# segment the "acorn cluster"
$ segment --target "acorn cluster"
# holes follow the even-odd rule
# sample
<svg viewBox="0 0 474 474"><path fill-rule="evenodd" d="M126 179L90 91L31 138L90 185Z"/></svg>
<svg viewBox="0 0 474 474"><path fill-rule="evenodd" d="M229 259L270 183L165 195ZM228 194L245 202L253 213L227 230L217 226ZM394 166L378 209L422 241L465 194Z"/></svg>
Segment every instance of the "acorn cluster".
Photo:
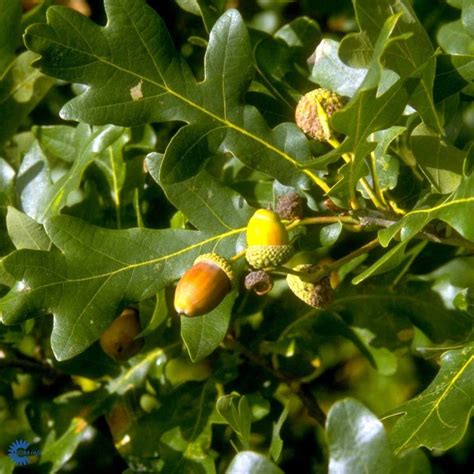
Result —
<svg viewBox="0 0 474 474"><path fill-rule="evenodd" d="M303 201L296 192L280 197L275 212L268 209L258 209L248 221L246 232L247 245L245 256L251 270L245 278L244 287L258 295L267 294L273 288L272 270L278 269L292 257L294 251L287 229L281 220L293 221L302 218L304 210ZM235 283L235 277L230 262L216 253L206 253L197 257L192 265L183 275L177 285L174 298L174 308L179 315L190 317L197 317L208 313L215 309L232 289ZM313 139L321 141L328 141L335 137L328 120L345 105L345 100L336 93L323 89L315 89L302 97L297 106L295 116L296 124ZM123 362L140 351L144 343L144 339L139 336L141 329L138 313L134 308L126 308L100 337L100 344L105 353L118 362ZM337 283L337 273L312 280L311 274L321 274L321 266L305 264L288 269L287 282L288 286L295 295L307 304L316 308L323 308L331 302L333 290Z"/></svg>
<svg viewBox="0 0 474 474"><path fill-rule="evenodd" d="M294 250L286 227L282 222L278 213L268 209L258 209L248 221L246 232L247 245L245 255L251 270L245 277L244 287L258 295L267 294L273 288L272 270L286 271L281 266L292 257ZM174 306L177 313L182 316L193 317L204 315L215 309L235 285L235 277L230 262L216 253L206 253L198 257L193 264L182 276L177 285L174 298ZM309 305L318 308L326 307L332 299L332 288L329 277L322 277L317 282L307 281L304 274L322 269L313 265L301 265L293 268L293 274L289 274L287 278L288 285L295 295ZM295 215L286 213L285 217L302 218L302 204L298 195L291 196L280 201L280 209L298 211Z"/></svg>

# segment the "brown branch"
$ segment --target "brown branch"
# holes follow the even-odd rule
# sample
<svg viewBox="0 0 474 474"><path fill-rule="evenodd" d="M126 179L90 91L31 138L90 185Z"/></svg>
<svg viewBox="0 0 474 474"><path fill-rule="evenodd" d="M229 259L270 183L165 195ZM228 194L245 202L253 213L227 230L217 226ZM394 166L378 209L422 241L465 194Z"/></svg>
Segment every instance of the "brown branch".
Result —
<svg viewBox="0 0 474 474"><path fill-rule="evenodd" d="M459 235L449 238L441 236L431 231L423 230L416 235L415 237L421 240L431 241L430 242L458 247L463 247L470 250L474 250L474 243L466 239ZM370 215L366 215L358 218L360 227L376 227L387 228L397 223L399 221L389 219L382 217Z"/></svg>
<svg viewBox="0 0 474 474"><path fill-rule="evenodd" d="M284 383L298 396L308 412L308 415L323 427L326 421L326 416L307 384L303 384L298 378L294 378L278 369L272 367L266 359L260 355L253 352L243 345L235 340L232 336L227 335L225 341L226 347L239 353L247 359L250 363L263 369L279 380Z"/></svg>
<svg viewBox="0 0 474 474"><path fill-rule="evenodd" d="M52 378L57 377L59 373L53 366L41 362L34 358L22 353L19 351L7 345L0 344L0 369L5 368L14 368L22 370L29 373L39 374Z"/></svg>

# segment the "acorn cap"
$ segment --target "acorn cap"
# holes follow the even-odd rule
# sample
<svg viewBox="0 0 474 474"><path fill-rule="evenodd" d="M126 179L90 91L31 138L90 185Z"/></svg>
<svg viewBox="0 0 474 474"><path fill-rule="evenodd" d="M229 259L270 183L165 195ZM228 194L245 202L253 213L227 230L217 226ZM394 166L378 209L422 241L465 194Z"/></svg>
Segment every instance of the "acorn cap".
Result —
<svg viewBox="0 0 474 474"><path fill-rule="evenodd" d="M252 267L258 269L274 267L284 263L289 260L293 253L293 246L288 244L289 245L254 245L247 248L246 253L246 260Z"/></svg>
<svg viewBox="0 0 474 474"><path fill-rule="evenodd" d="M254 271L247 274L245 278L244 284L246 289L253 292L259 296L264 295L271 291L273 287L273 281L272 276L268 273L262 270Z"/></svg>
<svg viewBox="0 0 474 474"><path fill-rule="evenodd" d="M343 108L346 102L344 98L336 93L326 89L319 88L305 94L298 103L295 113L295 120L298 127L312 138L319 141L326 142L334 137L335 135L330 126L329 119L334 113Z"/></svg>
<svg viewBox="0 0 474 474"><path fill-rule="evenodd" d="M332 300L333 292L330 281L330 278L326 276L315 282L306 282L296 275L288 274L286 279L289 287L296 296L307 304L315 308L321 309L329 305ZM321 267L317 265L307 264L304 264L295 266L293 270L305 273L313 273L319 270Z"/></svg>
<svg viewBox="0 0 474 474"><path fill-rule="evenodd" d="M229 279L231 284L233 284L235 279L233 271L231 266L229 262L223 257L215 253L207 253L201 255L196 258L193 264L194 265L200 262L208 262L216 265L225 272Z"/></svg>

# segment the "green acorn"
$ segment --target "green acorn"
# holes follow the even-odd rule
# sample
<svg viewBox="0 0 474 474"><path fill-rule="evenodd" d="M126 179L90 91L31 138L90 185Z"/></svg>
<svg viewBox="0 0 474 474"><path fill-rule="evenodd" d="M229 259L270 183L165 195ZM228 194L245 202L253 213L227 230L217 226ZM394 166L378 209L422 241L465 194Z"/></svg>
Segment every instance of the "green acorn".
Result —
<svg viewBox="0 0 474 474"><path fill-rule="evenodd" d="M327 142L336 137L329 123L329 119L334 113L343 108L346 102L343 97L336 93L326 89L319 88L305 94L298 103L295 114L295 120L297 125L305 133L315 140L323 142Z"/></svg>
<svg viewBox="0 0 474 474"><path fill-rule="evenodd" d="M308 282L304 281L297 275L288 274L286 279L289 287L296 296L307 304L315 308L321 309L329 305L332 300L333 294L333 290L331 286L330 277L325 276L316 282ZM301 264L293 268L293 270L304 273L313 273L321 269L320 265L306 264Z"/></svg>
<svg viewBox="0 0 474 474"><path fill-rule="evenodd" d="M187 270L180 280L175 291L174 306L178 314L184 315L190 317L199 316L208 313L217 307L231 289L234 278L231 266L226 259L214 253L208 253L200 256L195 260L193 266Z"/></svg>
<svg viewBox="0 0 474 474"><path fill-rule="evenodd" d="M249 220L246 233L247 241L246 259L251 266L257 269L272 267L277 266L287 261L291 256L293 252L293 247L289 242L289 238L287 229L281 222L279 217L274 211L259 208Z"/></svg>

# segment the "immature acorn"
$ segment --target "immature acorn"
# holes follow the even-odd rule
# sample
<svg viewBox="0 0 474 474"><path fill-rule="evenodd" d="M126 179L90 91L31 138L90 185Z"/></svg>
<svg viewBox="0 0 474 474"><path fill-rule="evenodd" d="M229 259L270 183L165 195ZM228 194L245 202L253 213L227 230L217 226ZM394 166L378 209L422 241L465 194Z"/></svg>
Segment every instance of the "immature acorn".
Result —
<svg viewBox="0 0 474 474"><path fill-rule="evenodd" d="M291 220L290 221L303 218L304 212L304 201L297 193L293 192L288 194L280 196L277 202L276 208L275 210L281 219Z"/></svg>
<svg viewBox="0 0 474 474"><path fill-rule="evenodd" d="M307 304L315 308L321 309L329 305L332 300L333 295L333 291L329 277L325 276L316 282L308 282L304 281L297 275L288 274L286 279L289 287L296 296ZM306 273L312 273L322 268L318 265L308 264L301 264L292 269L296 271Z"/></svg>
<svg viewBox="0 0 474 474"><path fill-rule="evenodd" d="M298 103L295 113L295 119L297 126L312 138L318 141L326 142L336 137L329 123L329 118L344 106L346 102L343 97L334 92L323 88L319 88L305 94Z"/></svg>
<svg viewBox="0 0 474 474"><path fill-rule="evenodd" d="M138 312L133 308L125 308L122 312L100 336L100 344L104 352L110 357L116 361L123 362L135 355L141 350L144 344L144 338L135 338L141 331L141 327Z"/></svg>
<svg viewBox="0 0 474 474"><path fill-rule="evenodd" d="M291 256L293 252L293 248L289 241L288 232L286 228L281 222L279 217L274 211L263 209L258 209L248 222L246 234L247 242L246 259L251 266L258 269L277 266L287 261Z"/></svg>
<svg viewBox="0 0 474 474"><path fill-rule="evenodd" d="M187 270L180 280L175 291L174 306L177 313L183 315L190 317L199 316L207 313L216 308L232 288L234 277L230 263L224 258L214 253L208 253L200 256L195 260L193 266Z"/></svg>

